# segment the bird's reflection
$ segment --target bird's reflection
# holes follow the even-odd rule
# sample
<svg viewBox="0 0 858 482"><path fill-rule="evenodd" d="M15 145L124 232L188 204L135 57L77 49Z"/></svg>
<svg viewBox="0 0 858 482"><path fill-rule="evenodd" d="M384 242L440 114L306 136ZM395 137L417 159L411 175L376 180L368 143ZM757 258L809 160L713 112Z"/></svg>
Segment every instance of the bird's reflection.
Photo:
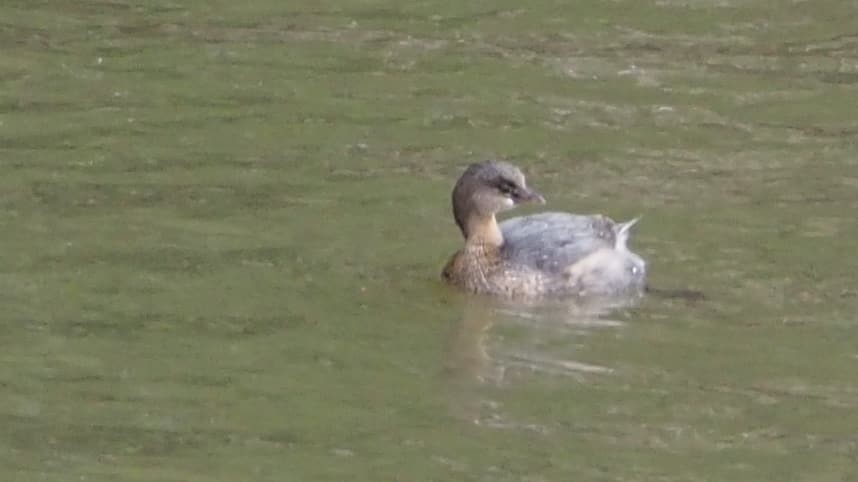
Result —
<svg viewBox="0 0 858 482"><path fill-rule="evenodd" d="M575 351L585 343L587 336L597 330L617 330L626 323L613 316L622 315L621 310L634 304L634 300L594 300L587 303L567 303L513 304L488 298L472 297L465 302L462 316L452 332L446 368L454 391L453 403L458 414L478 424L500 426L505 424L498 414L498 402L491 399L489 393L495 389L511 388L533 377L553 377L570 378L583 382L587 376L610 374L612 367L575 360Z"/></svg>
<svg viewBox="0 0 858 482"><path fill-rule="evenodd" d="M514 372L576 376L588 373L608 373L611 368L573 360L574 349L583 342L583 337L593 330L620 327L625 323L606 315L631 305L630 301L603 300L572 304L568 303L512 304L481 297L473 297L466 302L461 319L453 333L447 369L457 380L500 385L510 382Z"/></svg>

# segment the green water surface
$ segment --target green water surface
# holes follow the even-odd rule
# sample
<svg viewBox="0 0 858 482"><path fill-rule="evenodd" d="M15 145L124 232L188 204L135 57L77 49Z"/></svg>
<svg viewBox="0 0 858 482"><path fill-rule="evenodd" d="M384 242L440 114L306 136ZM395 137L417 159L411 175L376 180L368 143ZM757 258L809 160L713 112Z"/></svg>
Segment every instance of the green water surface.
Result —
<svg viewBox="0 0 858 482"><path fill-rule="evenodd" d="M0 8L0 481L858 481L858 220L858 3L847 1L704 0L462 1L39 1L6 0ZM449 212L449 189L466 163L491 157L516 161L555 209L627 218L642 215L631 244L649 263L654 287L700 291L703 298L649 296L641 305L597 316L558 306L527 307L478 301L440 285L439 268L462 243Z"/></svg>

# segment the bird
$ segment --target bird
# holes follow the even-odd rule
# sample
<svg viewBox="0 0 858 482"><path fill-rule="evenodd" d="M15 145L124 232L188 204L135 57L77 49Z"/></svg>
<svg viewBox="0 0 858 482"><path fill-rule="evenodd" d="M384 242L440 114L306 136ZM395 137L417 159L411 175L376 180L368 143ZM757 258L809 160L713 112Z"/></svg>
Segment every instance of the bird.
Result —
<svg viewBox="0 0 858 482"><path fill-rule="evenodd" d="M519 168L505 161L489 160L469 165L455 184L452 194L453 217L465 240L465 245L452 256L443 269L442 278L450 284L471 293L494 295L509 298L609 297L641 295L645 290L647 269L646 262L627 247L631 228L637 223L639 218L619 223L604 215L585 215L562 212L545 212L508 219L498 224L496 215L525 203L545 204L545 198L527 185L525 177Z"/></svg>

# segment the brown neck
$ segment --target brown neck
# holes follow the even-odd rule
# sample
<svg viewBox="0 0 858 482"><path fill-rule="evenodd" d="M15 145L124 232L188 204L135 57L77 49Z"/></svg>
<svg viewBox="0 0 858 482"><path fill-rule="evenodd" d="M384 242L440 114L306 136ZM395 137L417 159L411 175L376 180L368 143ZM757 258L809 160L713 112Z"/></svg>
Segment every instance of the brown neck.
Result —
<svg viewBox="0 0 858 482"><path fill-rule="evenodd" d="M474 215L468 218L466 225L466 245L475 245L475 244L499 247L504 243L503 236L495 218L494 214L486 216L480 216Z"/></svg>

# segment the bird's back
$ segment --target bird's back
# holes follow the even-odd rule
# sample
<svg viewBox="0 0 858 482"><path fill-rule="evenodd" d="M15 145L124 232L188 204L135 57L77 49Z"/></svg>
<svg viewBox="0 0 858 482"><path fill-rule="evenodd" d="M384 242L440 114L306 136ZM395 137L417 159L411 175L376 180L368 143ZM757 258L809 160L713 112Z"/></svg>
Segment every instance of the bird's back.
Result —
<svg viewBox="0 0 858 482"><path fill-rule="evenodd" d="M557 212L547 212L533 215L508 219L499 225L503 234L504 242L502 253L504 258L508 262L533 268L553 274L561 274L570 266L598 250L616 247L618 224L609 218L599 215L579 215Z"/></svg>

